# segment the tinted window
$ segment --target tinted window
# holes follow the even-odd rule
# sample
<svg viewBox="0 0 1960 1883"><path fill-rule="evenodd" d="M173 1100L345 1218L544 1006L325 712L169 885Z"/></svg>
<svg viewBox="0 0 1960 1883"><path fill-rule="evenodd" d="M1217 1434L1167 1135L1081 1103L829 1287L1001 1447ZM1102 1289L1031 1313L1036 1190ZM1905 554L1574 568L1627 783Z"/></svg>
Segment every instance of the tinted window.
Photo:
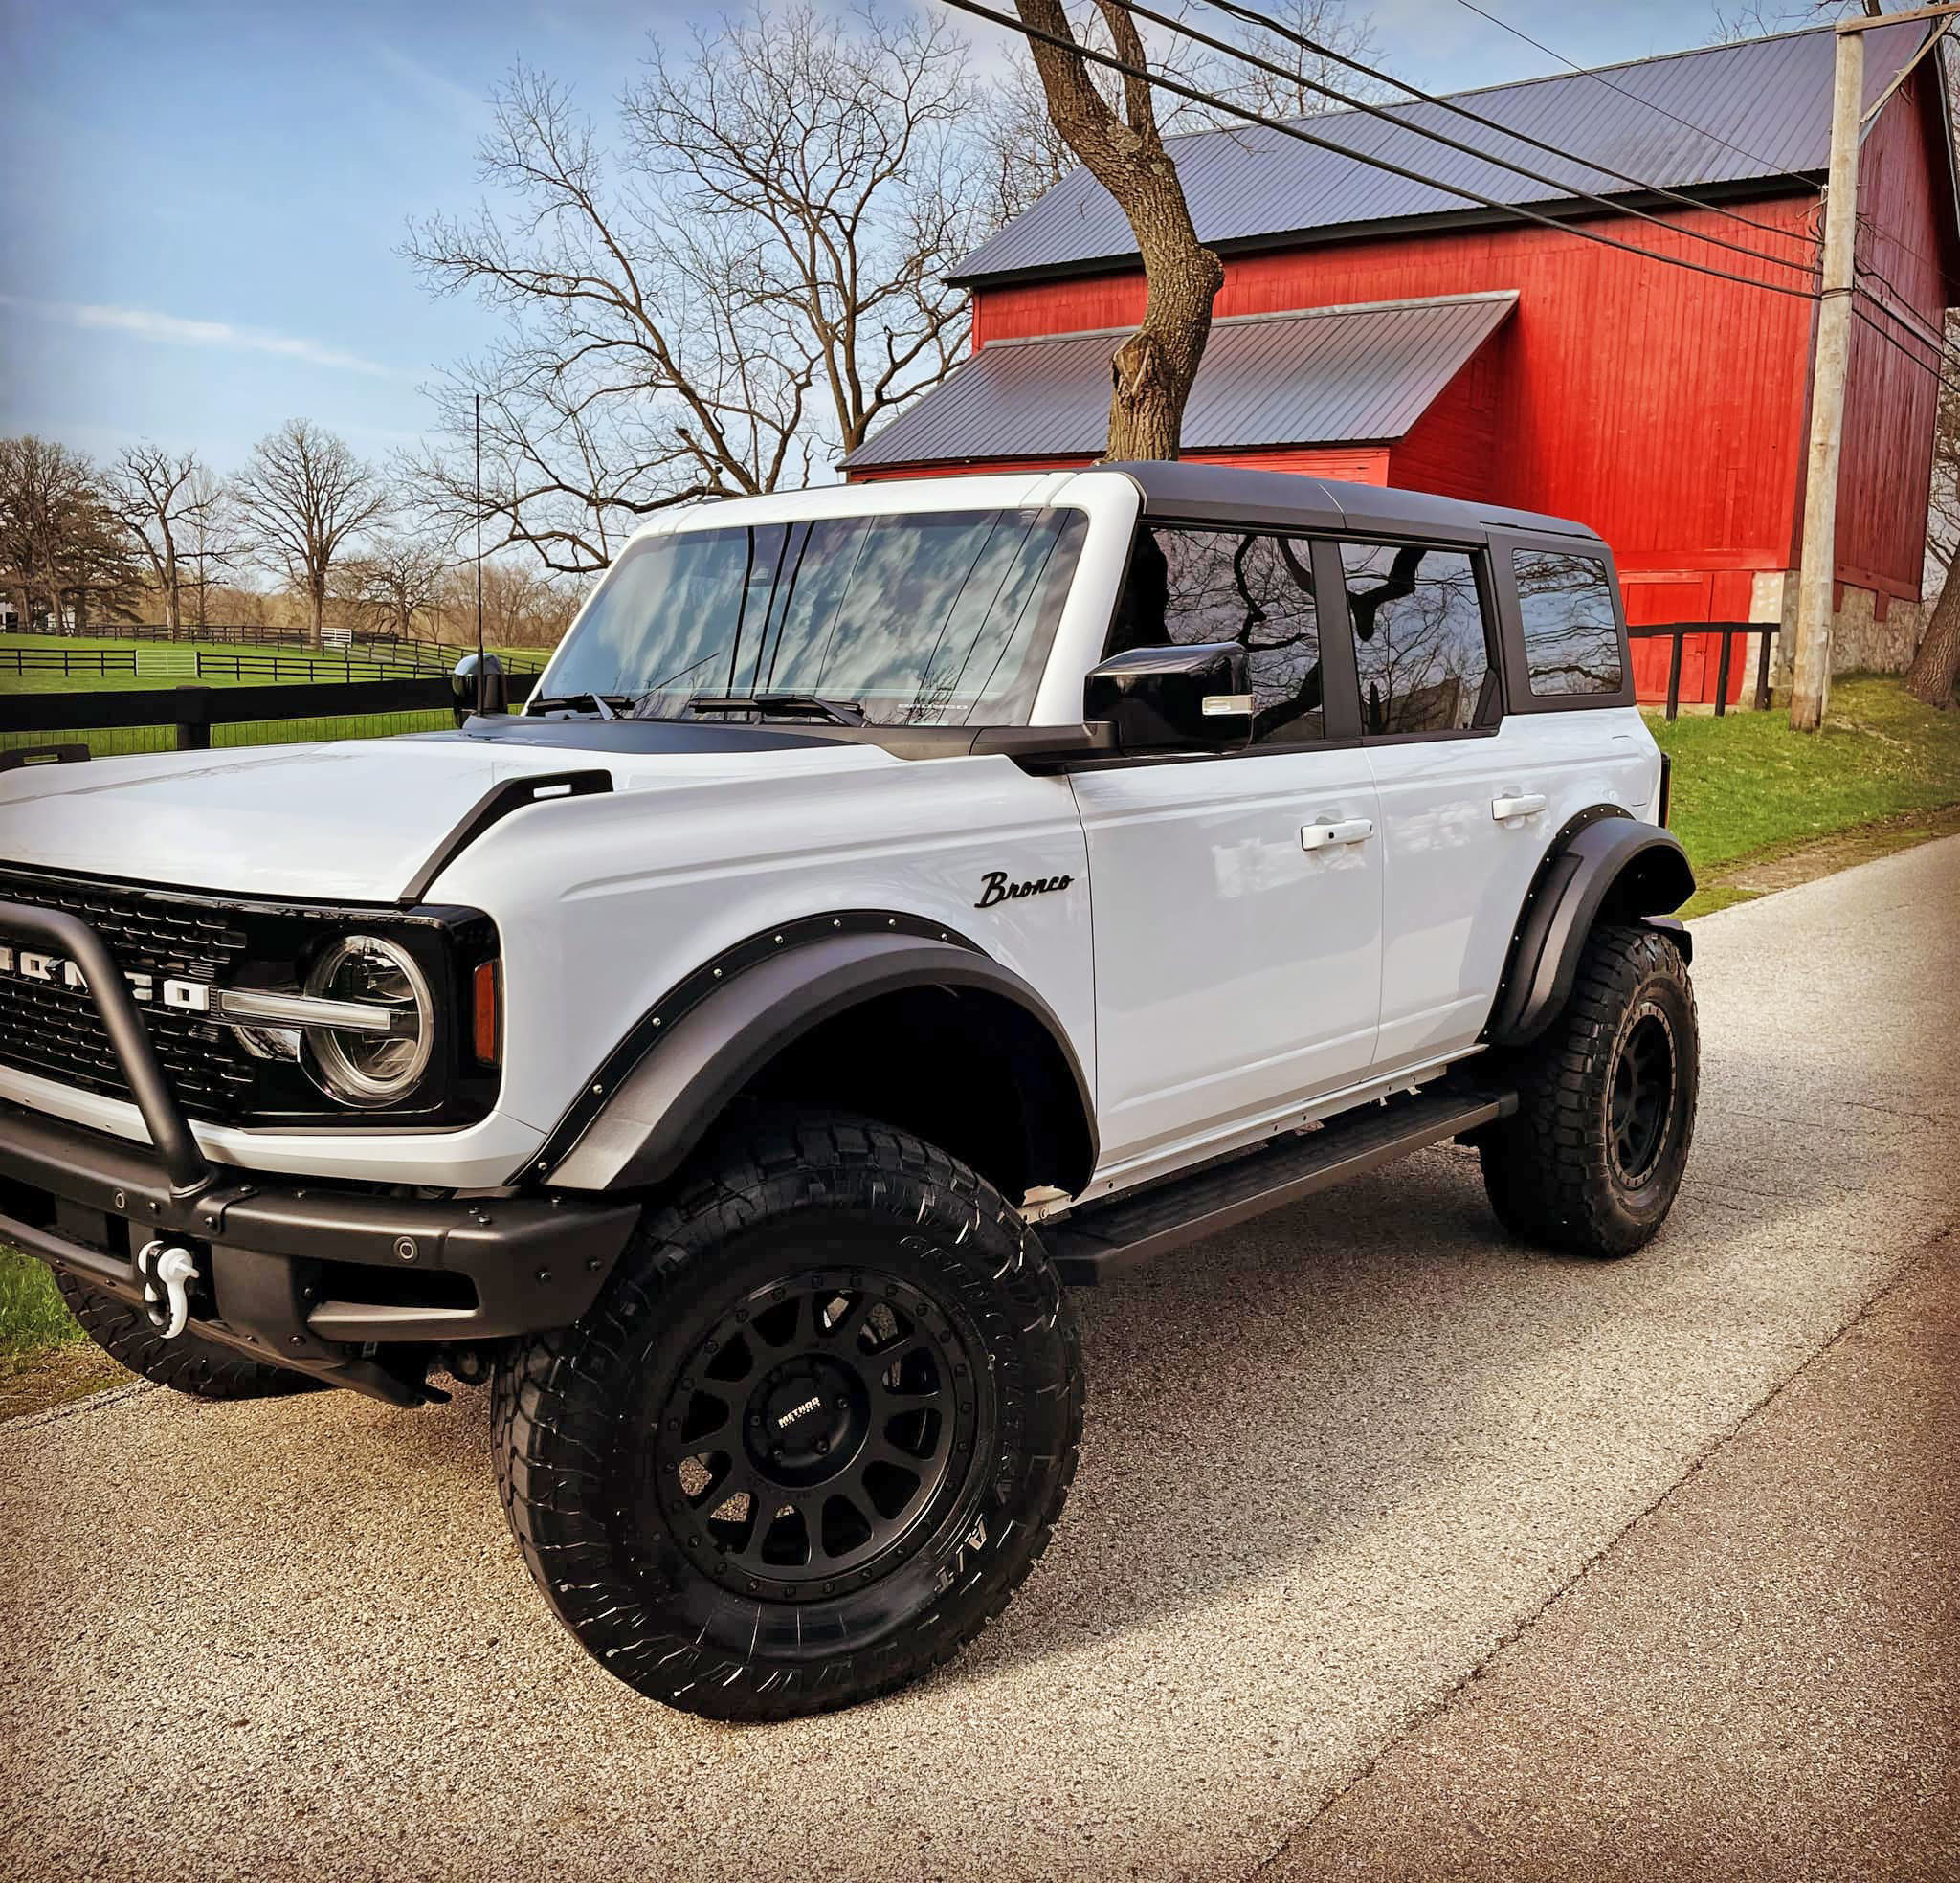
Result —
<svg viewBox="0 0 1960 1883"><path fill-rule="evenodd" d="M1247 648L1250 683L1255 704L1255 741L1307 742L1325 737L1319 632L1308 542L1262 533L1147 527L1138 533L1125 590L1111 632L1108 654L1151 645L1237 642Z"/></svg>
<svg viewBox="0 0 1960 1883"><path fill-rule="evenodd" d="M1496 691L1474 561L1468 552L1406 545L1344 543L1341 551L1354 638L1365 733L1392 734L1461 730L1496 720Z"/></svg>
<svg viewBox="0 0 1960 1883"><path fill-rule="evenodd" d="M1606 565L1598 558L1554 552L1519 550L1513 556L1530 691L1536 696L1620 692L1624 679L1619 636Z"/></svg>
<svg viewBox="0 0 1960 1883"><path fill-rule="evenodd" d="M551 666L546 692L561 696L590 692L648 698L642 710L654 716L676 717L698 693L805 692L858 704L874 723L1025 723L1086 531L1082 513L1065 510L1005 510L881 515L742 528L691 530L647 540L628 550L603 583Z"/></svg>

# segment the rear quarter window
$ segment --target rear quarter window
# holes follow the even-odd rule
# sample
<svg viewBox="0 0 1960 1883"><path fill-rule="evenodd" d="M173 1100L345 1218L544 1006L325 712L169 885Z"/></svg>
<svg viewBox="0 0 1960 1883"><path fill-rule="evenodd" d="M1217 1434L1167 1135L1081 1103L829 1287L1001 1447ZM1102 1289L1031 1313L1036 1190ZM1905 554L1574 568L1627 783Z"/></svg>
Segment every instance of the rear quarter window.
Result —
<svg viewBox="0 0 1960 1883"><path fill-rule="evenodd" d="M1522 548L1512 553L1529 691L1535 698L1620 693L1625 684L1621 639L1614 607L1611 580L1604 561L1593 556Z"/></svg>

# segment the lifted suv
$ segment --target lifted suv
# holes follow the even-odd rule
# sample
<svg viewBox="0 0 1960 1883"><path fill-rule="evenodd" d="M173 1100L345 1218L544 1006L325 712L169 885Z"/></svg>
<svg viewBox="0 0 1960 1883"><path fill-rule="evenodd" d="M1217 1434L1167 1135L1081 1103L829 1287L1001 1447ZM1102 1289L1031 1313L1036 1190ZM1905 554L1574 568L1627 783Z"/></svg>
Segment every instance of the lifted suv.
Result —
<svg viewBox="0 0 1960 1883"><path fill-rule="evenodd" d="M943 1662L998 1611L1046 1546L1077 1465L1084 1379L1066 1293L1440 1140L1476 1144L1496 1214L1520 1237L1584 1256L1624 1256L1655 1234L1678 1191L1693 1125L1698 1037L1679 907L1694 885L1665 821L1665 768L1635 707L1612 557L1577 525L1405 493L1220 468L1143 464L829 489L691 509L638 534L587 603L521 718L489 711L436 736L24 768L0 779L0 1233L53 1263L84 1326L136 1371L210 1398L336 1383L409 1407L439 1396L429 1371L491 1385L502 1501L536 1580L562 1621L612 1673L659 1700L719 1718L780 1717L864 1699Z"/></svg>

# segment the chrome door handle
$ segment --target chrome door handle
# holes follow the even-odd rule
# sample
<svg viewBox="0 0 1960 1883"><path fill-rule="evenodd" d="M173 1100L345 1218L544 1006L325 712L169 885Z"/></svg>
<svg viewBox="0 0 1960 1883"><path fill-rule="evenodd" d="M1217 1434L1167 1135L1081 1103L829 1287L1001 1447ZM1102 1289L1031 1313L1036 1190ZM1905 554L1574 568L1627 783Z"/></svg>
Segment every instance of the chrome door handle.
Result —
<svg viewBox="0 0 1960 1883"><path fill-rule="evenodd" d="M1302 850L1312 851L1337 845L1348 845L1363 842L1372 835L1374 827L1371 820L1357 818L1303 827L1301 833Z"/></svg>
<svg viewBox="0 0 1960 1883"><path fill-rule="evenodd" d="M1544 794L1531 793L1514 796L1502 796L1492 800L1491 810L1494 819L1501 821L1515 817L1543 812L1547 807L1547 799Z"/></svg>

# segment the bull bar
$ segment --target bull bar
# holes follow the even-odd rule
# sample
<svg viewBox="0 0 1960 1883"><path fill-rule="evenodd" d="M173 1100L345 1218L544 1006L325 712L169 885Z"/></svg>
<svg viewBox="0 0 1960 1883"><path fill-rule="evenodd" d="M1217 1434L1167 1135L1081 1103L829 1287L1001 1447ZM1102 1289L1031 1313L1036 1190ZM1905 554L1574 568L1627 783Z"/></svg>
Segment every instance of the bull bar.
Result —
<svg viewBox="0 0 1960 1883"><path fill-rule="evenodd" d="M422 1356L433 1346L462 1346L572 1323L592 1304L638 1219L638 1205L614 1198L510 1195L402 1196L374 1185L297 1180L212 1163L206 1156L158 1058L141 1011L100 935L79 916L0 899L0 935L40 942L80 973L150 1141L145 1146L0 1101L0 1238L141 1311L144 1292L131 1255L138 1241L175 1235L196 1245L209 1261L189 1327L202 1338L249 1357L407 1406L433 1397L421 1383ZM375 1356L390 1344L415 1356L412 1378Z"/></svg>

